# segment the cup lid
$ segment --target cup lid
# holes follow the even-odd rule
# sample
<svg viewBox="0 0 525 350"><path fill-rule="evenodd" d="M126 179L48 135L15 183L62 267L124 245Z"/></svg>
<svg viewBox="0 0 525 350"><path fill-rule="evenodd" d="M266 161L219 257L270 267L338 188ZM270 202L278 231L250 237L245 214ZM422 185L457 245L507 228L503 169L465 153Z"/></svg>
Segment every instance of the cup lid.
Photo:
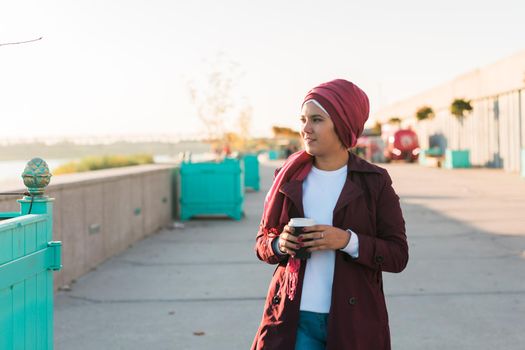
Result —
<svg viewBox="0 0 525 350"><path fill-rule="evenodd" d="M315 220L314 220L310 218L291 218L288 224L289 226L296 227L302 227L311 226L315 225Z"/></svg>

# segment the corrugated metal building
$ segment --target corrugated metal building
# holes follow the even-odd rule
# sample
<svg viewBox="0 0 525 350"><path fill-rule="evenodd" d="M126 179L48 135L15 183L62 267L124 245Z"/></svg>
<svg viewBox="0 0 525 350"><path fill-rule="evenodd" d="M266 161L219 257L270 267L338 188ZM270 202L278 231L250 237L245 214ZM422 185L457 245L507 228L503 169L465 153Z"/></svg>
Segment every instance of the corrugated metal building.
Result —
<svg viewBox="0 0 525 350"><path fill-rule="evenodd" d="M410 126L417 131L422 148L437 145L443 148L460 149L470 149L471 165L503 168L508 171L518 172L525 167L522 155L525 143L525 50L483 68L472 71L449 82L408 99L396 103L374 113L373 118L383 123L394 117L402 118L402 127ZM450 113L450 105L455 98L471 100L473 111L465 118L462 124ZM418 122L415 116L417 108L426 105L432 107L435 113L434 118Z"/></svg>

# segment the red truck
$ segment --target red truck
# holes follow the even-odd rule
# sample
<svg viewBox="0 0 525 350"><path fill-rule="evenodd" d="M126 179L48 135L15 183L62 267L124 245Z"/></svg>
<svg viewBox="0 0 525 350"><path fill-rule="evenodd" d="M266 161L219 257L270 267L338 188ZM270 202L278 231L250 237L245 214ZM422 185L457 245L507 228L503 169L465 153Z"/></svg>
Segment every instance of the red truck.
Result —
<svg viewBox="0 0 525 350"><path fill-rule="evenodd" d="M384 150L385 161L400 160L405 160L411 162L417 161L420 150L417 135L413 130L407 129L401 129L386 137L386 144Z"/></svg>

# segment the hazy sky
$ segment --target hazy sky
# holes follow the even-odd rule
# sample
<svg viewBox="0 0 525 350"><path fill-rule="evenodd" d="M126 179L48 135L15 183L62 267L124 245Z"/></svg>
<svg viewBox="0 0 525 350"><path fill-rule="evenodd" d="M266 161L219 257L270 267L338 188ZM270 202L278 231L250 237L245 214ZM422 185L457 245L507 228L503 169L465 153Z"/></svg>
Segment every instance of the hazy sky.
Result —
<svg viewBox="0 0 525 350"><path fill-rule="evenodd" d="M31 44L0 46L0 137L107 135L132 135L165 134L198 135L203 129L188 93L188 80L201 81L206 78L210 62L221 52L238 63L243 74L237 82L236 96L253 106L252 134L269 134L272 125L296 126L301 101L307 90L317 84L338 77L354 81L368 93L373 109L411 95L481 66L491 63L525 48L525 0L503 0L492 2L450 0L430 1L266 1L262 2L227 0L216 1L56 0L44 1L0 0L0 43L25 40L43 36L43 40Z"/></svg>

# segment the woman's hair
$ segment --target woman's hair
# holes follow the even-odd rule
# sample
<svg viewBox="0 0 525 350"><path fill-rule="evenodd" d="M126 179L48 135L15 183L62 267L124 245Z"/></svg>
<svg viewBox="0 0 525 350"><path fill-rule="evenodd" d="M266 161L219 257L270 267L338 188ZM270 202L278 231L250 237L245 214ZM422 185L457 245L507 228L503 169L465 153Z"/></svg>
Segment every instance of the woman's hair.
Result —
<svg viewBox="0 0 525 350"><path fill-rule="evenodd" d="M312 99L305 101L303 104L303 106L308 103L313 103L318 107L325 113L329 116L330 116L328 112L326 110L319 102L314 99Z"/></svg>

